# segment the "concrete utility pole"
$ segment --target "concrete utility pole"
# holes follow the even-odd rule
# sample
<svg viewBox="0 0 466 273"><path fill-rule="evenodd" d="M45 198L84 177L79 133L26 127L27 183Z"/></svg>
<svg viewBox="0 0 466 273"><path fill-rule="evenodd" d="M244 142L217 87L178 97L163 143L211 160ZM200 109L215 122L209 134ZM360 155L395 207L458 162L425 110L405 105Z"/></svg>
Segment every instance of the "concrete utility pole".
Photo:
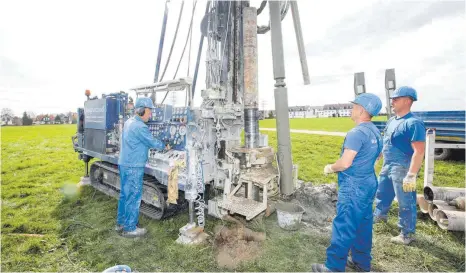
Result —
<svg viewBox="0 0 466 273"><path fill-rule="evenodd" d="M385 82L386 100L387 104L386 109L387 113L387 117L390 118L392 117L394 113L393 113L391 108L390 97L396 88L395 69L386 69L385 72Z"/></svg>
<svg viewBox="0 0 466 273"><path fill-rule="evenodd" d="M354 89L355 97L363 93L366 93L366 89L364 72L359 72L354 74Z"/></svg>
<svg viewBox="0 0 466 273"><path fill-rule="evenodd" d="M276 120L278 147L278 161L280 172L280 190L283 195L289 195L293 193L294 189L293 185L292 168L293 170L292 161L289 119L288 114L288 100L286 84L284 80L285 78L283 43L281 23L280 1L269 1L271 34L273 62L274 78L276 82L274 92L275 98Z"/></svg>

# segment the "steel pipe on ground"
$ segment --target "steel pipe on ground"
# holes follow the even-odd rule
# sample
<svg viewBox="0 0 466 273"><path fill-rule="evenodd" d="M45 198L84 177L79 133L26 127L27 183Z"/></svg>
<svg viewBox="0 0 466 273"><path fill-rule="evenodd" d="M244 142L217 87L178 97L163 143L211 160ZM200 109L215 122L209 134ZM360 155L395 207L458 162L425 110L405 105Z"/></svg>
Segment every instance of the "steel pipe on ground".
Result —
<svg viewBox="0 0 466 273"><path fill-rule="evenodd" d="M421 212L425 214L429 213L428 212L429 203L425 200L424 195L420 194L417 194L417 203L419 207Z"/></svg>
<svg viewBox="0 0 466 273"><path fill-rule="evenodd" d="M438 210L456 210L456 208L455 207L450 205L446 202L442 200L434 200L432 203L428 203L428 211L429 215L432 220L437 221L436 214L437 211L438 213Z"/></svg>
<svg viewBox="0 0 466 273"><path fill-rule="evenodd" d="M458 197L448 203L453 206L454 206L458 209L464 211L465 211L465 197Z"/></svg>
<svg viewBox="0 0 466 273"><path fill-rule="evenodd" d="M464 211L448 210L437 210L436 216L439 227L445 230L456 231L464 231L465 229L465 213Z"/></svg>
<svg viewBox="0 0 466 273"><path fill-rule="evenodd" d="M427 202L431 203L435 200L442 200L448 202L453 200L458 197L464 197L465 195L465 189L463 188L440 187L429 186L425 186L427 187L424 187L424 197Z"/></svg>

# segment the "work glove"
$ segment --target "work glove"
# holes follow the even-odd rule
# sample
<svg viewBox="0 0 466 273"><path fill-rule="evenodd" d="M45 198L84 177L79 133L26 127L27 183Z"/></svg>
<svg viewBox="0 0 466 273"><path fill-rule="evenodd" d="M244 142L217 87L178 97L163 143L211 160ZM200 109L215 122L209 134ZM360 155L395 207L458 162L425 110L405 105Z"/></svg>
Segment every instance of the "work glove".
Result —
<svg viewBox="0 0 466 273"><path fill-rule="evenodd" d="M331 165L333 164L329 164L325 166L324 169L324 174L326 175L336 172L332 169Z"/></svg>
<svg viewBox="0 0 466 273"><path fill-rule="evenodd" d="M408 172L404 179L403 180L403 191L406 192L414 192L416 189L416 179L417 174Z"/></svg>

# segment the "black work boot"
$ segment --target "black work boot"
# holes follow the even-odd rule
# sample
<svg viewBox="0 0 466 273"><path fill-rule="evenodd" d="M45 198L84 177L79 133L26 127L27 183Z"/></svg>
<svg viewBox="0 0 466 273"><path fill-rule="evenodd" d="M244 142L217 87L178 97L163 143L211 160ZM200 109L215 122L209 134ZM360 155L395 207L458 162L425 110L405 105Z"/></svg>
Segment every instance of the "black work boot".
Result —
<svg viewBox="0 0 466 273"><path fill-rule="evenodd" d="M347 262L347 266L352 269L358 272L369 272L371 271L367 271L363 269L359 266L353 261L351 256L348 256Z"/></svg>

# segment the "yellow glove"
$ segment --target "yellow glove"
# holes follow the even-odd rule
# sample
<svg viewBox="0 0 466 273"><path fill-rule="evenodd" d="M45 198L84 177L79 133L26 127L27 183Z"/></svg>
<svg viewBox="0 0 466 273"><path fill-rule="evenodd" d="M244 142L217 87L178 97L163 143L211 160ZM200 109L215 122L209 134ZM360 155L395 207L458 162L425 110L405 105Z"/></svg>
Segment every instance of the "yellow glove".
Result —
<svg viewBox="0 0 466 273"><path fill-rule="evenodd" d="M332 173L336 172L332 169L331 165L333 164L329 164L325 166L324 169L324 174L327 175L331 173Z"/></svg>
<svg viewBox="0 0 466 273"><path fill-rule="evenodd" d="M414 173L409 173L409 171L403 180L403 191L406 192L414 192L416 189L416 176L418 176Z"/></svg>

